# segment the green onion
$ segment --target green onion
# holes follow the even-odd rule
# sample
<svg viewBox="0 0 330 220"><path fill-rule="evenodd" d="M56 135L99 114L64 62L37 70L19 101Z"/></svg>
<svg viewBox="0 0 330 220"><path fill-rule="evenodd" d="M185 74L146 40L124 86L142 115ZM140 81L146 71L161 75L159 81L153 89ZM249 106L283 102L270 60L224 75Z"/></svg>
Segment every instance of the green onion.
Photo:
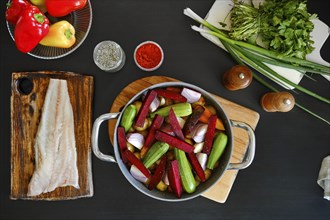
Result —
<svg viewBox="0 0 330 220"><path fill-rule="evenodd" d="M221 41L227 50L240 65L245 65L245 64L237 54L233 48L225 42ZM330 125L330 121L329 121L325 119L319 115L307 109L307 108L296 102L295 101L295 106L299 107L299 108L315 117L328 124L329 125ZM260 83L272 91L277 92L279 92L279 90L278 90L270 84L254 73L253 72L253 77Z"/></svg>
<svg viewBox="0 0 330 220"><path fill-rule="evenodd" d="M326 66L310 61L294 57L289 57L246 42L231 39L225 30L221 30L204 20L190 9L186 8L183 13L209 29L200 28L196 26L192 26L192 29L199 32L212 35L218 38L227 50L240 65L248 65L263 75L266 76L279 84L285 87L289 85L294 87L298 90L330 105L330 100L315 93L303 87L292 82L279 74L264 63L266 63L300 71L329 75L330 73L330 67ZM271 90L277 92L278 90L253 72L253 77L259 82ZM325 119L301 105L297 103L295 105L315 117L330 125L329 121Z"/></svg>

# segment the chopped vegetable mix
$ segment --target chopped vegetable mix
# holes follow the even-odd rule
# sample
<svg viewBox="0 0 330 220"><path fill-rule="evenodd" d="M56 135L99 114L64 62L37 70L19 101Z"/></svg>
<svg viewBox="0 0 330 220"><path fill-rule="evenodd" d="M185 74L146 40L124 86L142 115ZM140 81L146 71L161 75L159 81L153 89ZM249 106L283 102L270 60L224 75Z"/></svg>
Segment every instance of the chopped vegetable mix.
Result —
<svg viewBox="0 0 330 220"><path fill-rule="evenodd" d="M200 153L203 149L197 150L196 136L184 136L184 131L188 125L191 131L197 130L201 127L209 127L206 137L207 145L212 145L214 135L220 133L220 130L216 126L216 122L221 120L217 117L214 107L208 105L207 101L201 103L199 98L196 102L190 103L181 97L180 92L182 89L178 87L172 87L168 88L149 90L143 100L140 100L130 105L124 110L121 125L117 130L117 136L121 154L122 160L127 166L132 176L137 180L146 185L149 190L154 190L167 191L173 193L176 197L180 198L183 193L194 193L201 182L206 182L210 175L211 170L205 167L209 156L206 154ZM148 107L153 100L162 98L163 95L172 100L170 102L161 104L153 111ZM207 108L211 108L213 113L208 114L206 124L198 120ZM217 156L212 158L212 169L216 169L220 157L218 153ZM137 121L151 121L142 127L136 127ZM202 94L198 95L196 91L191 90L203 99ZM132 136L138 136L133 143ZM141 103L141 107L137 107L135 103ZM225 132L222 126L221 133ZM136 112L131 110L136 108Z"/></svg>

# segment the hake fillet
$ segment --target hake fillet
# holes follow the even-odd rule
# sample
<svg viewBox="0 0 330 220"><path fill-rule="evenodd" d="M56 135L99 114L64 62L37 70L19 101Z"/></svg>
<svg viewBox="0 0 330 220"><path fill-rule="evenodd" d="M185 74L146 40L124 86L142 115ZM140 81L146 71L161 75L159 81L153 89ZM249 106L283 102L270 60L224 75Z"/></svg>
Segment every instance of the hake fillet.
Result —
<svg viewBox="0 0 330 220"><path fill-rule="evenodd" d="M41 119L36 136L34 148L35 152L35 170L28 186L28 196L33 196L52 191L58 187L71 186L79 189L77 162L77 156L74 132L74 118L67 87L67 80L50 79L42 111Z"/></svg>

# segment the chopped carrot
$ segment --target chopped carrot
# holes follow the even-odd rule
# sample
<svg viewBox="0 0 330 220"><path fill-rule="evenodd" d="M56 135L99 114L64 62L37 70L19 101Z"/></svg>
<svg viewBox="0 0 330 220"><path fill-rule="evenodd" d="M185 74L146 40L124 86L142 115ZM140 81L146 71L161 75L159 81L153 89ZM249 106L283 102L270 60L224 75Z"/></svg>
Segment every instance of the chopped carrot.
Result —
<svg viewBox="0 0 330 220"><path fill-rule="evenodd" d="M211 111L206 107L204 105L204 109L205 109L202 115L200 116L199 121L207 124L211 116L212 115L213 115ZM224 131L225 129L222 121L217 117L216 124L216 129Z"/></svg>

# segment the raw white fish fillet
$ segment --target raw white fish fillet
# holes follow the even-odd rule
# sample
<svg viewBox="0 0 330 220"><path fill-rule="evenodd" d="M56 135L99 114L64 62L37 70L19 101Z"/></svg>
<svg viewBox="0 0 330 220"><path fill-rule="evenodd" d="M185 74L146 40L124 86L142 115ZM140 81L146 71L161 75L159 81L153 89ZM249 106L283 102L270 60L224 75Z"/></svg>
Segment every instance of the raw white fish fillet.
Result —
<svg viewBox="0 0 330 220"><path fill-rule="evenodd" d="M35 170L28 186L28 196L33 196L52 191L58 187L71 186L79 189L79 185L78 180L79 178L77 166L77 156L74 132L74 118L67 87L67 80L50 79L42 111L41 119L36 136L34 148L35 152Z"/></svg>

